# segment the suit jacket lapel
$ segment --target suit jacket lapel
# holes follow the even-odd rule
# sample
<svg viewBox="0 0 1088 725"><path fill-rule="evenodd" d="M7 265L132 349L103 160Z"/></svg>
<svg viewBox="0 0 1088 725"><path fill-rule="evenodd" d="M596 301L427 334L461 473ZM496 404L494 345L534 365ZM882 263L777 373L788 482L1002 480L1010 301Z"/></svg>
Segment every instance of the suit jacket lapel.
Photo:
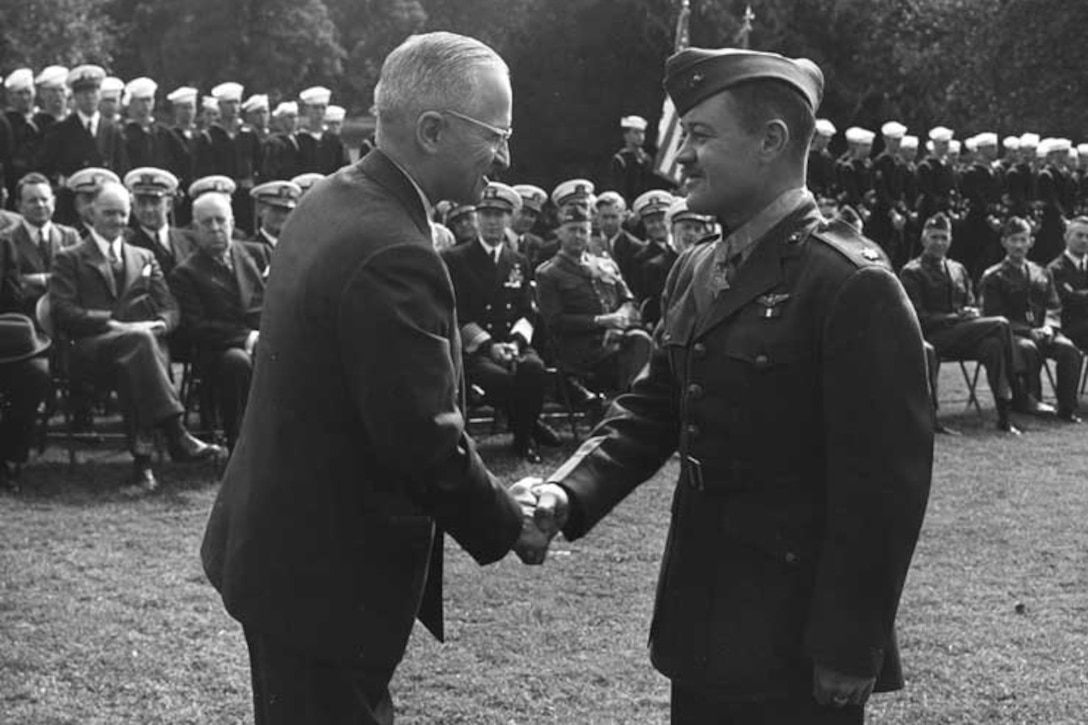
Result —
<svg viewBox="0 0 1088 725"><path fill-rule="evenodd" d="M135 251L130 244L122 244L122 257L124 261L124 279L125 281L124 288L118 292L122 295L136 283L143 272L144 266Z"/></svg>
<svg viewBox="0 0 1088 725"><path fill-rule="evenodd" d="M230 250L233 266L233 272L237 281L243 314L249 310L255 292L252 281L260 278L260 273L252 259L242 249L239 244L231 244Z"/></svg>
<svg viewBox="0 0 1088 725"><path fill-rule="evenodd" d="M20 256L30 261L30 266L37 270L49 271L49 266L48 261L42 257L40 249L37 244L31 241L30 237L24 225L20 223L12 233L12 237L17 247Z"/></svg>
<svg viewBox="0 0 1088 725"><path fill-rule="evenodd" d="M88 264L98 272L105 282L109 292L114 299L119 296L115 281L108 259L101 254L93 237L89 236L84 243L85 247L84 256Z"/></svg>
<svg viewBox="0 0 1088 725"><path fill-rule="evenodd" d="M379 149L375 149L356 164L358 168L390 191L406 209L421 232L426 238L427 243L433 246L431 228L421 199L412 182L384 152Z"/></svg>

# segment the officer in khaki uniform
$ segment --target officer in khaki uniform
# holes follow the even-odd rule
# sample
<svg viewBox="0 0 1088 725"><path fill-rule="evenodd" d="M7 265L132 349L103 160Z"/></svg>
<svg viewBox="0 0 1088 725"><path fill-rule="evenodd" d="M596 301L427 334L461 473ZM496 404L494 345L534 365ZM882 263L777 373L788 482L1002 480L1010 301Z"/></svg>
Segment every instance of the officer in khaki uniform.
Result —
<svg viewBox="0 0 1088 725"><path fill-rule="evenodd" d="M536 316L532 286L533 272L526 257L510 249L506 242L506 231L522 200L514 188L493 181L486 187L477 205L480 233L478 239L445 250L443 255L457 299L457 313L465 356L464 364L468 383L482 388L487 401L506 411L516 453L527 461L535 463L541 461L536 444L558 445L559 439L555 432L540 420L546 383L544 363L530 345L533 340Z"/></svg>
<svg viewBox="0 0 1088 725"><path fill-rule="evenodd" d="M692 210L716 215L731 233L720 241L697 245L680 257L666 285L661 323L649 372L621 397L576 454L536 489L536 523L548 532L560 526L569 540L580 537L678 451L682 464L649 637L653 665L672 681L673 724L859 724L869 693L903 687L894 626L899 599L923 518L931 476L933 428L921 334L909 301L878 247L841 222L824 222L805 184L805 162L824 79L813 62L753 51L686 49L668 59L665 84L688 135L678 157Z"/></svg>
<svg viewBox="0 0 1088 725"><path fill-rule="evenodd" d="M1041 374L1044 358L1056 360L1057 416L1066 422L1077 423L1078 391L1082 357L1076 347L1061 331L1061 303L1054 280L1046 269L1025 258L1032 246L1032 232L1030 223L1015 216L1006 222L1002 235L1002 244L1006 251L1006 259L985 271L980 284L983 314L1003 316L1009 320L1018 352L1022 356L1025 368L1023 397L1015 402L1016 407L1035 414L1055 412L1050 406L1040 402L1042 398Z"/></svg>

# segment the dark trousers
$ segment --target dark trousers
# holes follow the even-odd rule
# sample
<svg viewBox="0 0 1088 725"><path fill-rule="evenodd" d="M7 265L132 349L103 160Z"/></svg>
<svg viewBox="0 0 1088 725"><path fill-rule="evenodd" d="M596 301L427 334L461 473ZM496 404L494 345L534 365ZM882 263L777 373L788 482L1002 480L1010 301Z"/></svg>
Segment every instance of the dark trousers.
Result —
<svg viewBox="0 0 1088 725"><path fill-rule="evenodd" d="M247 402L253 369L252 358L241 348L231 348L218 354L209 365L207 373L215 403L227 440L228 446L233 449Z"/></svg>
<svg viewBox="0 0 1088 725"><path fill-rule="evenodd" d="M975 319L958 321L953 325L927 333L927 340L935 349L940 358L946 360L978 360L986 370L988 383L995 400L1012 400L1011 384L1014 367L1012 334L1007 320L1002 317L980 317Z"/></svg>
<svg viewBox="0 0 1088 725"><path fill-rule="evenodd" d="M466 372L468 381L484 390L487 404L503 409L506 414L516 442L527 442L542 410L546 381L544 364L534 350L527 348L512 368L505 367L483 354L472 355L466 362Z"/></svg>
<svg viewBox="0 0 1088 725"><path fill-rule="evenodd" d="M0 411L0 462L25 463L33 440L36 424L37 410L48 394L50 387L50 378L48 362L43 356L15 362L0 364L0 400L2 404Z"/></svg>
<svg viewBox="0 0 1088 725"><path fill-rule="evenodd" d="M1042 397L1041 373L1044 359L1052 359L1056 361L1056 378L1055 382L1058 412L1063 413L1071 413L1076 411L1078 403L1078 389L1082 359L1081 354L1073 343L1063 335L1057 334L1049 340L1033 341L1031 338L1016 336L1016 344L1027 366L1025 373L1028 392L1038 400Z"/></svg>
<svg viewBox="0 0 1088 725"><path fill-rule="evenodd" d="M810 695L798 699L744 702L724 701L697 690L686 688L675 683L672 687L671 704L671 725L861 725L864 721L864 708L860 706L847 706L840 708L819 705Z"/></svg>
<svg viewBox="0 0 1088 725"><path fill-rule="evenodd" d="M388 686L393 674L392 670L374 670L321 660L286 647L280 641L246 628L245 633L250 659L256 725L299 725L305 723L320 723L324 725L393 725L393 706Z"/></svg>
<svg viewBox="0 0 1088 725"><path fill-rule="evenodd" d="M1080 350L1088 350L1088 319L1084 319L1068 325L1063 325L1062 331Z"/></svg>

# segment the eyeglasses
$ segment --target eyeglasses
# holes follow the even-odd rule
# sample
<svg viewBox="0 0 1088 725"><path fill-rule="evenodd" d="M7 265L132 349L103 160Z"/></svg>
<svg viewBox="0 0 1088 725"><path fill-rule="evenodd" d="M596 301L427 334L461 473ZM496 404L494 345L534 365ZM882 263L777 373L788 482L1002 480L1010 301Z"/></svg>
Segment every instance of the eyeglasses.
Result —
<svg viewBox="0 0 1088 725"><path fill-rule="evenodd" d="M508 143L513 134L513 128L500 128L459 112L447 109L439 111L439 113L447 114L468 122L479 127L483 128L498 137L497 147Z"/></svg>

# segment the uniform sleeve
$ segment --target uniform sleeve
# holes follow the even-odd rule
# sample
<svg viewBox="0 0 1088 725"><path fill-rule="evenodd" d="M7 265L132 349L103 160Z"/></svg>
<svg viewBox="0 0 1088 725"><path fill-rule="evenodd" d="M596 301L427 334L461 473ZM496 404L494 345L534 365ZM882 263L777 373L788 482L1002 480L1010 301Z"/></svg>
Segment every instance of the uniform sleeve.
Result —
<svg viewBox="0 0 1088 725"><path fill-rule="evenodd" d="M890 272L875 266L857 270L838 293L825 322L822 358L827 461L826 524L804 639L804 652L818 663L858 676L876 676L891 636L899 600L923 519L929 491L933 453L933 423L923 346L918 324L901 287Z"/></svg>
<svg viewBox="0 0 1088 725"><path fill-rule="evenodd" d="M353 275L341 297L337 323L343 370L355 407L374 449L377 465L390 473L389 481L408 481L406 493L481 564L501 559L512 546L520 533L522 520L520 507L486 469L465 431L465 422L458 405L460 389L458 352L450 342L457 333L448 324L454 317L454 294L441 260L428 248L404 245L385 249L367 260Z"/></svg>

